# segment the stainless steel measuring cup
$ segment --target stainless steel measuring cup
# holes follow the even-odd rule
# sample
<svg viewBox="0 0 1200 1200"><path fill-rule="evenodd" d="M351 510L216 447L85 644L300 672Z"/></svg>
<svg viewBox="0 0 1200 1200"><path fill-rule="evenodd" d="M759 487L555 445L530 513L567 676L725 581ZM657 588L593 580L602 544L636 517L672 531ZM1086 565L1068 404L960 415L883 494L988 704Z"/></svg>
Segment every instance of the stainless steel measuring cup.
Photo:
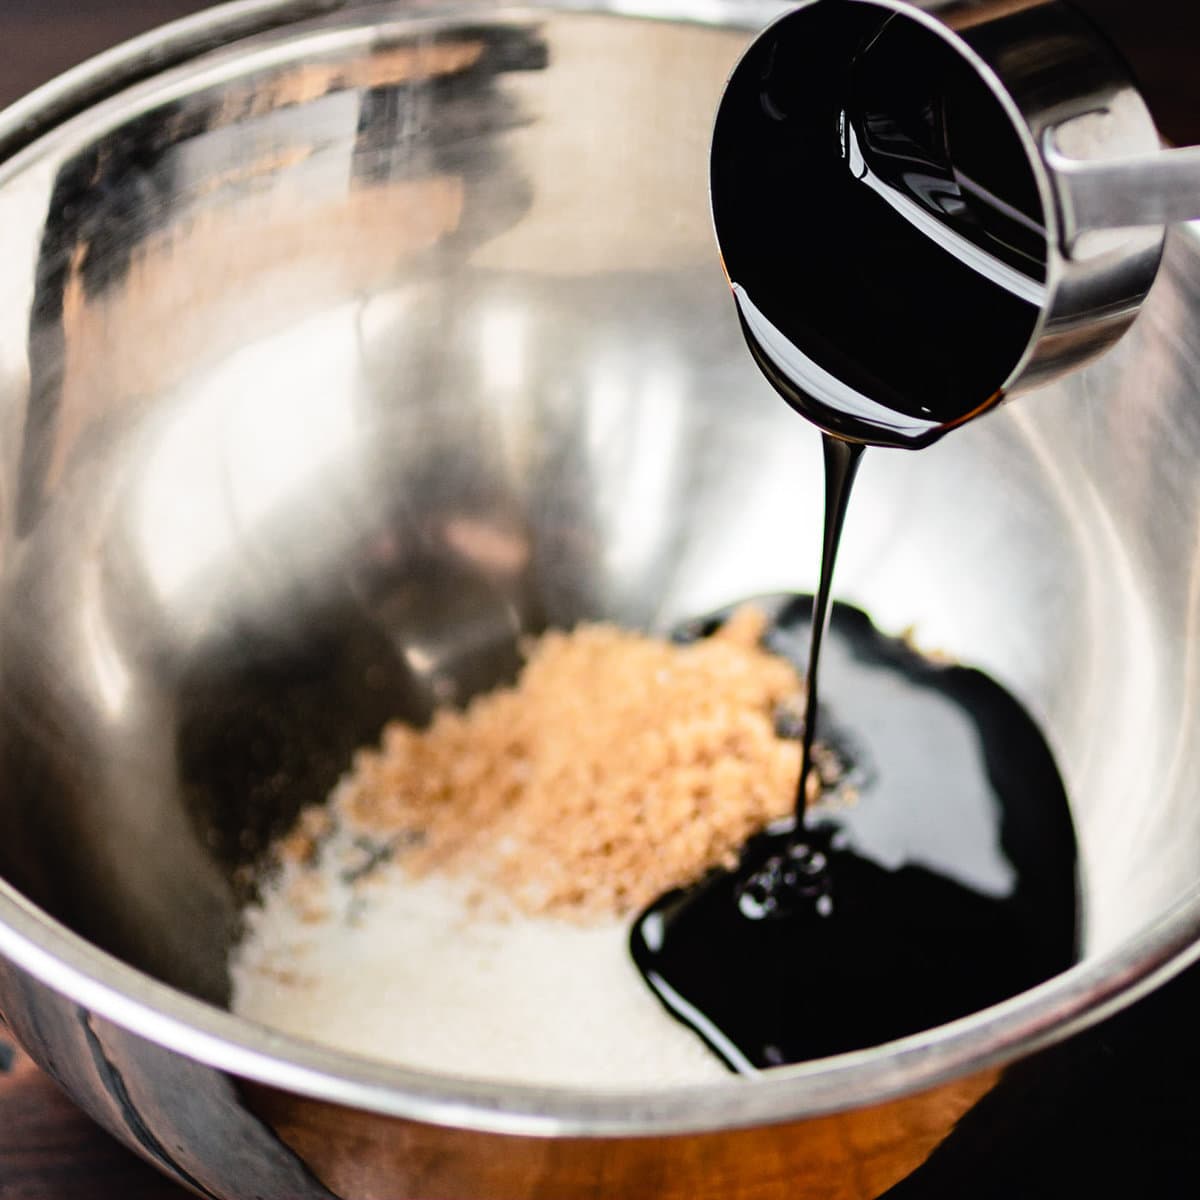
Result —
<svg viewBox="0 0 1200 1200"><path fill-rule="evenodd" d="M1157 275L1168 224L1200 216L1200 149L1166 150L1124 59L1085 16L1061 0L989 0L918 7L903 0L810 0L768 26L748 50L721 102L725 109L741 71L761 71L780 47L804 47L798 69L826 54L846 56L849 71L864 54L872 71L904 82L908 103L927 107L932 148L903 145L889 114L843 114L838 132L845 170L887 203L874 212L900 215L936 247L929 252L952 254L981 277L1035 307L1036 318L1011 341L1003 385L963 397L962 413L939 430L991 407L998 399L1036 387L1106 350L1135 319ZM945 57L947 47L981 82L1006 119L973 125L973 114L957 110L932 77L921 92L921 46ZM732 284L738 285L727 194L757 186L744 172L722 174L713 166L713 219ZM847 333L837 352L803 365L836 392L838 371L855 336ZM921 278L888 279L896 304L928 302ZM1003 165L1037 188L1032 203L1009 204ZM986 186L959 167L960 153L969 146L971 158L990 166ZM734 126L718 113L713 149L715 165ZM798 221L796 238L822 238L826 231ZM756 354L771 356L772 336L758 336ZM782 360L762 363L769 375L790 369ZM1012 252L1023 237L1035 245L1033 252ZM781 155L806 152L781 141ZM753 313L768 331L773 314ZM950 111L954 122L941 122L940 108ZM785 305L789 281L777 291ZM912 445L925 436L915 424Z"/></svg>

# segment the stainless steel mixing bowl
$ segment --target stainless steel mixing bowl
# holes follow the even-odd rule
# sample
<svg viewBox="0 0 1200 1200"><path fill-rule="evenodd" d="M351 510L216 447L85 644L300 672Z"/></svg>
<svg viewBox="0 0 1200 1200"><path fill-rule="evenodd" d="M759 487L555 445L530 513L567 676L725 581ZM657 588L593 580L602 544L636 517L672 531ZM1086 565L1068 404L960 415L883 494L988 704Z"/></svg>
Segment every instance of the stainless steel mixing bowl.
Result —
<svg viewBox="0 0 1200 1200"><path fill-rule="evenodd" d="M813 585L820 496L817 439L762 383L744 350L713 248L704 195L709 113L758 13L717 0L681 6L676 20L610 14L383 3L241 4L182 24L72 74L0 117L0 1011L24 1046L97 1120L160 1167L208 1197L606 1197L873 1197L918 1165L1004 1067L1120 1007L1193 958L1200 928L1197 697L1200 692L1200 396L1200 241L1177 232L1147 312L1118 351L1088 373L1014 405L920 454L869 454L848 528L839 591L897 629L989 668L1043 720L1073 794L1086 880L1087 956L1075 970L1000 1007L891 1046L714 1086L619 1095L490 1085L375 1066L258 1028L222 1010L246 867L301 804L319 797L388 715L422 717L438 696L463 697L512 671L520 632L597 614L648 627L761 591Z"/></svg>

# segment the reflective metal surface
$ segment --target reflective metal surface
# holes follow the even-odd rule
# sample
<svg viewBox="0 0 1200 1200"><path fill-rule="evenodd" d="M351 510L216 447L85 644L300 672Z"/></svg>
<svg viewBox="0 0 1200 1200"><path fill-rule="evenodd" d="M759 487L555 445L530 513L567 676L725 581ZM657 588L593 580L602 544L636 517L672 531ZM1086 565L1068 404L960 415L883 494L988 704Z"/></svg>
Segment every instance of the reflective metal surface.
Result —
<svg viewBox="0 0 1200 1200"><path fill-rule="evenodd" d="M1197 695L1200 690L1200 407L1196 402L1200 245L1178 235L1142 321L1104 363L914 455L869 455L847 526L840 590L890 628L988 667L1044 720L1075 801L1086 884L1087 959L1034 994L894 1046L712 1087L624 1095L488 1085L379 1067L280 1036L229 1016L224 962L245 888L243 869L302 802L318 797L388 715L421 717L439 697L463 697L511 672L519 633L596 614L651 627L759 591L813 586L821 489L817 437L769 391L746 356L712 247L705 193L708 117L747 34L736 29L544 10L517 14L366 3L218 44L231 16L207 16L173 37L171 65L157 74L144 46L128 65L50 93L63 118L0 164L0 858L0 1009L31 1054L107 1127L167 1171L208 1196L875 1196L921 1161L1006 1063L1103 1016L1191 959L1200 925ZM0 139L19 139L16 118L0 118Z"/></svg>

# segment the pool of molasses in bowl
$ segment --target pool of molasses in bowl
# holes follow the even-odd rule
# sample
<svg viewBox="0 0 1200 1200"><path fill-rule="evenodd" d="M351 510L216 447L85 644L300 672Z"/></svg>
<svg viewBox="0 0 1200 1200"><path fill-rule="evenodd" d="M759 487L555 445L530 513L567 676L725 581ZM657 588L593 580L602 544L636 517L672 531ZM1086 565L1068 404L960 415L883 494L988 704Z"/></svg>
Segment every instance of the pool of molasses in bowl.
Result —
<svg viewBox="0 0 1200 1200"><path fill-rule="evenodd" d="M1027 397L918 454L869 455L846 531L837 590L884 629L984 669L1023 703L1050 743L1071 799L1081 871L1082 961L1060 976L984 1012L882 1047L702 1086L628 1091L520 1086L385 1067L284 1036L230 1015L227 965L249 868L303 805L318 800L390 717L418 720L511 676L524 633L594 617L658 631L748 595L813 590L821 490L817 438L763 383L748 357L713 249L705 192L709 120L726 74L748 39L746 10L710 6L672 21L582 11L321 3L236 6L193 19L42 91L0 118L0 1013L33 1057L98 1121L177 1180L214 1197L875 1197L919 1165L1008 1065L1108 1014L1189 961L1200 922L1196 728L1200 410L1195 401L1200 248L1190 231L1174 237L1148 311L1114 355L1053 391Z"/></svg>

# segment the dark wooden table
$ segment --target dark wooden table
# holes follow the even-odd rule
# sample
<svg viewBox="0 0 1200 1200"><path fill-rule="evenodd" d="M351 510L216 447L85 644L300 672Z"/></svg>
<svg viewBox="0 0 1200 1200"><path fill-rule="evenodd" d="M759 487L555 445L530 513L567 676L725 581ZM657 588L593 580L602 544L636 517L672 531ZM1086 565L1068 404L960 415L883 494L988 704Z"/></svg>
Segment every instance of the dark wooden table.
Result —
<svg viewBox="0 0 1200 1200"><path fill-rule="evenodd" d="M62 1095L54 1084L0 1035L0 1196L5 1200L180 1200L187 1195L108 1137Z"/></svg>
<svg viewBox="0 0 1200 1200"><path fill-rule="evenodd" d="M85 1117L0 1032L0 1200L179 1200L187 1194L119 1146ZM207 6L204 0L0 0L0 108L6 105L67 68L131 36Z"/></svg>

